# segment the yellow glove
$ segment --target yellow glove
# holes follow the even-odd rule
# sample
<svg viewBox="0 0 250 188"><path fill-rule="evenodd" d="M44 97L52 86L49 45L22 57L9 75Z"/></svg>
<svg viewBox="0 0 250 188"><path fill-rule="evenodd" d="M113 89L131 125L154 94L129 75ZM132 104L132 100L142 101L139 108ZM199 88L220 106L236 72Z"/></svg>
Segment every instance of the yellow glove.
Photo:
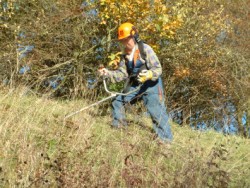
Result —
<svg viewBox="0 0 250 188"><path fill-rule="evenodd" d="M153 72L150 70L142 70L140 74L139 72L138 79L138 81L142 83L143 83L148 80L151 80L153 76Z"/></svg>

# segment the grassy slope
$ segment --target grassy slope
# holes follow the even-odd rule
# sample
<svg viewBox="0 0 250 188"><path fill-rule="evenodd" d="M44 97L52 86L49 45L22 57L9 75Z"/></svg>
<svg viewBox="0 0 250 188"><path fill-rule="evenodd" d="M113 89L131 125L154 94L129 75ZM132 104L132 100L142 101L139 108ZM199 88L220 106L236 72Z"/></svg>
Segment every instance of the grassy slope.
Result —
<svg viewBox="0 0 250 188"><path fill-rule="evenodd" d="M90 187L210 187L250 187L250 140L231 136L226 136L213 132L202 133L173 124L174 141L172 145L160 145L154 140L150 125L150 120L145 117L135 117L132 113L128 116L131 121L128 130L112 130L109 125L111 120L109 110L97 107L81 113L63 123L64 114L77 110L87 104L83 101L56 101L25 94L24 90L17 91L1 91L0 96L0 187ZM99 111L107 111L106 115L101 115Z"/></svg>

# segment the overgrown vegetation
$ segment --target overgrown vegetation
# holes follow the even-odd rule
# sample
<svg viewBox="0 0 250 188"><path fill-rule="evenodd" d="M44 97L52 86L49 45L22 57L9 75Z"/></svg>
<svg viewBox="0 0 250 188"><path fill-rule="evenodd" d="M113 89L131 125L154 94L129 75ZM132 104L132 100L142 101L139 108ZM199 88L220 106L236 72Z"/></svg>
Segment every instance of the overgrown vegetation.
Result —
<svg viewBox="0 0 250 188"><path fill-rule="evenodd" d="M174 141L172 145L159 145L151 130L151 124L149 119L141 115L134 119L133 110L128 118L130 119L130 127L126 130L117 130L110 127L111 118L107 115L100 116L103 107L92 109L75 116L63 123L64 115L86 105L84 101L60 101L43 98L37 98L30 90L20 88L16 91L12 90L2 91L0 97L0 180L0 187L250 187L249 139L232 136L226 136L213 132L198 132L186 127L181 127L172 123Z"/></svg>
<svg viewBox="0 0 250 188"><path fill-rule="evenodd" d="M218 134L212 131L203 133L191 130L188 125L195 127L202 123L209 127L218 124L222 127L232 125L232 116L242 135L249 136L249 80L250 67L249 62L249 1L245 0L225 1L211 0L203 1L187 0L165 1L161 0L149 1L136 1L108 0L94 1L36 0L32 1L0 0L0 79L1 83L0 108L0 187L140 187L249 187L250 166L249 161L249 139ZM142 38L153 47L162 63L166 102L169 111L182 127L173 123L174 142L171 146L159 145L154 138L149 120L141 115L133 116L141 111L130 113L130 125L128 129L119 131L111 129L108 103L75 116L63 124L63 118L65 114L79 109L91 101L95 101L105 96L99 82L95 82L95 71L100 64L108 65L109 57L120 51L116 39L117 26L126 20L136 24ZM119 89L122 85L112 85L111 89ZM87 82L94 81L94 88ZM243 127L242 116L246 121Z"/></svg>
<svg viewBox="0 0 250 188"><path fill-rule="evenodd" d="M138 27L141 37L154 48L162 63L163 67L167 104L170 111L180 114L179 123L197 125L203 122L208 126L213 125L212 119L224 126L229 126L235 120L242 134L249 135L249 54L249 1L245 0L226 1L222 0L196 1L187 0L169 1L115 1L111 0L93 1L47 1L27 1L5 0L0 2L0 45L1 49L0 56L0 77L3 84L9 87L16 87L21 83L26 85L39 94L68 98L89 97L94 92L96 97L102 95L101 89L88 90L87 81L89 74L95 73L97 67L101 64L107 65L109 56L116 53L119 49L116 41L117 33L117 26L124 21L130 21ZM243 127L242 116L247 120Z"/></svg>

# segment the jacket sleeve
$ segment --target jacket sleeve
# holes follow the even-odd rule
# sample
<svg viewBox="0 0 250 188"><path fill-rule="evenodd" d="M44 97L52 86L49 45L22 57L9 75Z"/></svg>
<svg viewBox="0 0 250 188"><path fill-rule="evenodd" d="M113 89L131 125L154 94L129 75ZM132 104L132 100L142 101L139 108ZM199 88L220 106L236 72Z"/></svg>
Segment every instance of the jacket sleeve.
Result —
<svg viewBox="0 0 250 188"><path fill-rule="evenodd" d="M153 76L152 80L154 81L158 79L162 73L162 67L160 62L157 56L153 50L149 45L145 44L144 43L144 48L146 53L146 57L147 65L150 71L151 70L153 72Z"/></svg>
<svg viewBox="0 0 250 188"><path fill-rule="evenodd" d="M119 64L119 66L117 70L111 71L110 70L109 77L110 77L112 82L119 82L124 80L128 78L127 68L125 62L126 61L122 59Z"/></svg>

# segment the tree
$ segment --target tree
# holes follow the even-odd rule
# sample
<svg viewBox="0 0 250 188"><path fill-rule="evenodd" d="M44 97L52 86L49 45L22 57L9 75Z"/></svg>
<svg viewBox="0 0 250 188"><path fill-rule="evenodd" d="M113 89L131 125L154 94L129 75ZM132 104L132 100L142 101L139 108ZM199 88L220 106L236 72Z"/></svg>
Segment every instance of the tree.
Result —
<svg viewBox="0 0 250 188"><path fill-rule="evenodd" d="M128 1L100 0L102 1L88 0L83 2L61 0L43 1L39 0L29 1L21 1L11 0L0 2L1 6L0 20L1 36L1 78L5 83L9 82L13 86L20 83L24 83L30 87L41 93L52 93L67 97L74 97L88 95L87 78L89 72L93 73L101 63L107 65L109 60L115 57L116 53L120 50L116 40L118 27L120 23L127 21L131 22L138 27L141 38L153 47L162 62L167 101L170 111L179 111L182 115L182 121L187 124L197 124L204 121L209 122L213 119L221 122L226 115L237 116L238 125L243 114L248 114L249 120L249 65L249 25L248 21L249 4L247 0L237 0L232 2L215 0L201 1L182 0L172 1L158 0ZM100 95L101 90L95 89L90 91ZM228 110L230 104L234 107Z"/></svg>

